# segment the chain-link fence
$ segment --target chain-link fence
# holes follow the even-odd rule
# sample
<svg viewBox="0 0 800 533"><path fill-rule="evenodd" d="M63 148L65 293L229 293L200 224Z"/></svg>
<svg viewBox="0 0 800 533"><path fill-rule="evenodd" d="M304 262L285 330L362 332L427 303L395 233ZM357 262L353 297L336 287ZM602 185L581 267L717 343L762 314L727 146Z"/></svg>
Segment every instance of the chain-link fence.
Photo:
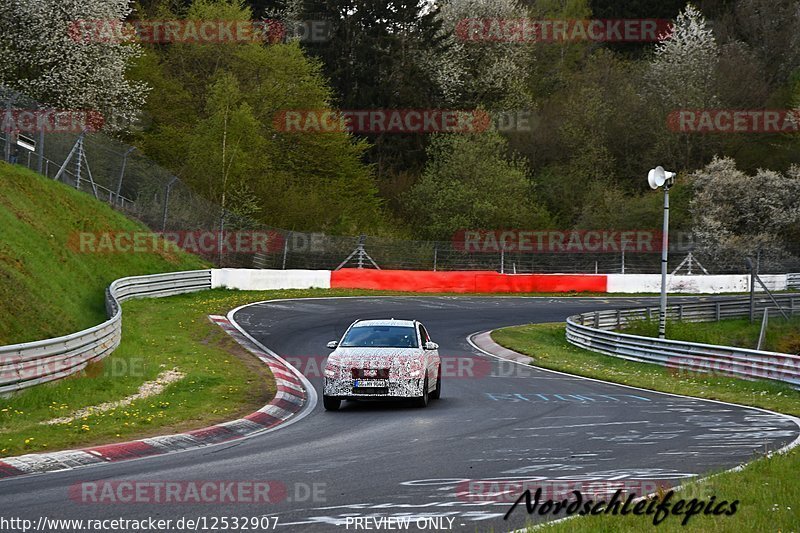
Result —
<svg viewBox="0 0 800 533"><path fill-rule="evenodd" d="M470 248L457 241L424 241L400 240L377 237L350 237L291 231L275 228L226 212L194 191L191 187L132 147L99 132L57 131L22 133L14 130L7 119L0 130L0 140L5 160L14 162L90 194L143 223L154 232L188 232L218 234L213 246L191 248L218 266L228 267L333 269L345 266L370 268L428 270L489 270L509 273L552 272L575 273L656 273L660 271L660 251L651 247L648 252L635 252L613 249L604 253L528 252L495 246ZM692 243L670 238L669 270L681 273L742 273L747 270L743 259L720 260L692 253ZM0 101L6 116L19 110L43 110L36 102L0 86ZM267 246L247 250L226 244L225 236L243 230L262 233L269 242ZM800 245L797 251L780 258L760 261L760 272L800 271Z"/></svg>

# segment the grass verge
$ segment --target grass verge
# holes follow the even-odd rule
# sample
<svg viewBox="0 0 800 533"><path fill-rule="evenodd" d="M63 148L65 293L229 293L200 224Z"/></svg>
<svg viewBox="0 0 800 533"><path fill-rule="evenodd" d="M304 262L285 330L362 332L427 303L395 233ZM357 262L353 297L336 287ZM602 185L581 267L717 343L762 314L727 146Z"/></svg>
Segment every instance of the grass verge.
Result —
<svg viewBox="0 0 800 533"><path fill-rule="evenodd" d="M701 515L693 516L685 527L678 516L670 516L658 526L653 526L652 517L618 516L606 515L582 517L539 527L547 531L564 532L630 532L656 529L661 532L694 531L713 532L736 531L797 531L800 525L797 503L800 499L800 478L796 474L800 466L800 453L797 448L787 453L755 460L738 472L721 473L708 479L689 482L676 495L678 499L706 499L716 495L717 501L739 499L740 503L736 515L718 517ZM763 381L750 381L669 370L660 366L623 360L577 348L565 340L563 323L520 326L493 331L492 338L503 346L534 357L536 366L648 389L759 407L800 417L800 392L787 386Z"/></svg>
<svg viewBox="0 0 800 533"><path fill-rule="evenodd" d="M251 412L269 402L275 391L274 380L266 367L207 318L208 314L225 314L234 307L257 300L335 295L354 295L354 291L298 290L252 292L230 291L218 289L173 297L130 301L123 304L123 337L121 345L112 355L77 375L55 383L32 388L0 400L0 457L107 443L189 430L232 419ZM87 416L65 424L47 425L42 422L65 416L80 409L122 399L134 395L143 383L154 380L161 371L179 368L187 377L166 387L160 394L136 401L129 406Z"/></svg>

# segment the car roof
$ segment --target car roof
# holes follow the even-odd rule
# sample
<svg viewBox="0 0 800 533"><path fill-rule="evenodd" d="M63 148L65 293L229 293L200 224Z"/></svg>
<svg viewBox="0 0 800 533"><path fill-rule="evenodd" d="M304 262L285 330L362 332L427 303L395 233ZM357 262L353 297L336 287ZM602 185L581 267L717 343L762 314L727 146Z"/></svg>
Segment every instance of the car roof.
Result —
<svg viewBox="0 0 800 533"><path fill-rule="evenodd" d="M369 320L359 320L354 323L352 327L375 326L397 326L414 327L416 322L417 321L412 320L390 319L371 319Z"/></svg>

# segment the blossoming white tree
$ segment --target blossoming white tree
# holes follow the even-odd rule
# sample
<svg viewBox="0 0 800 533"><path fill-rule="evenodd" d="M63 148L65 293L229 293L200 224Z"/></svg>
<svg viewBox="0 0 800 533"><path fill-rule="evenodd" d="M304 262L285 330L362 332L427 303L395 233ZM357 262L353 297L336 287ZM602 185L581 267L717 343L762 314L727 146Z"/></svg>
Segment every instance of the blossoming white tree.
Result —
<svg viewBox="0 0 800 533"><path fill-rule="evenodd" d="M701 12L691 4L687 4L683 11L676 17L671 34L655 46L655 56L650 65L648 80L652 89L660 98L665 105L671 108L700 108L714 105L717 99L714 93L714 83L719 53L719 49L713 34Z"/></svg>
<svg viewBox="0 0 800 533"><path fill-rule="evenodd" d="M710 256L719 261L741 269L745 256L754 256L761 250L763 260L779 259L787 254L785 239L800 223L800 167L792 166L786 174L776 171L760 169L752 176L737 169L734 159L715 157L706 167L695 172L691 177L694 189L694 196L691 202L694 235L698 242L698 251Z"/></svg>
<svg viewBox="0 0 800 533"><path fill-rule="evenodd" d="M4 0L0 5L0 84L20 92L44 105L67 109L79 109L96 111L104 115L107 129L123 128L134 121L144 101L147 90L146 84L126 79L126 71L131 61L142 51L137 44L113 39L98 39L98 34L76 34L75 27L83 21L94 23L100 21L120 24L131 11L129 0Z"/></svg>
<svg viewBox="0 0 800 533"><path fill-rule="evenodd" d="M530 45L519 42L505 42L501 40L483 39L489 26L525 18L527 13L515 0L452 0L441 4L439 14L443 22L442 31L448 34L445 51L427 58L427 63L447 102L451 105L475 105L479 103L490 107L501 102L508 105L509 99L518 98L523 93L522 84L525 78L526 56Z"/></svg>

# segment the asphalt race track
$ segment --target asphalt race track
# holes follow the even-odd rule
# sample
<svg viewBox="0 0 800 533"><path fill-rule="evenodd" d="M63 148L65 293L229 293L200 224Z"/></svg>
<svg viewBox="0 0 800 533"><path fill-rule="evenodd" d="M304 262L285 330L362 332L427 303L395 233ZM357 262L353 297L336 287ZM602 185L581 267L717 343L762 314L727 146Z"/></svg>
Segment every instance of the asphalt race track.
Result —
<svg viewBox="0 0 800 533"><path fill-rule="evenodd" d="M447 362L441 399L420 410L402 403L346 402L339 412L324 412L320 401L309 416L287 427L249 439L205 449L114 464L0 481L0 511L2 515L29 518L166 518L228 516L277 516L279 531L355 531L355 517L436 517L456 531L508 531L530 520L521 505L506 522L502 519L510 504L464 490L469 480L506 479L551 483L560 480L607 482L676 483L696 475L733 467L796 440L799 428L792 420L753 409L660 394L538 370L481 354L466 341L470 334L508 325L565 320L568 315L587 310L631 306L645 299L477 297L384 297L281 301L251 305L236 312L234 318L250 335L301 369L321 395L321 361L328 352L325 342L338 338L354 318L414 318L423 321ZM70 498L69 488L79 483L98 480L272 480L286 488L285 499L268 505L248 503L133 504L81 503Z"/></svg>

